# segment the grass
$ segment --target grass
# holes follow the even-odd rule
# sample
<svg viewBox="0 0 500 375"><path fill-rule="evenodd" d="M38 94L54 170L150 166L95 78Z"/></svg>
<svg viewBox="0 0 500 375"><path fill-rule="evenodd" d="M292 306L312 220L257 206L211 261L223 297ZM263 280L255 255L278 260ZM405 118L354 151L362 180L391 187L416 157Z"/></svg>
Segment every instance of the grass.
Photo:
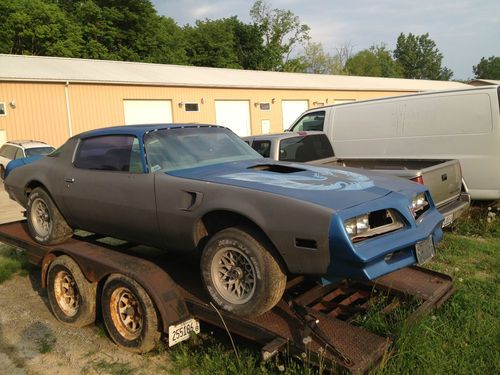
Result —
<svg viewBox="0 0 500 375"><path fill-rule="evenodd" d="M30 270L30 266L24 254L18 251L13 247L0 244L0 284L11 278L14 275L19 273L25 275Z"/></svg>

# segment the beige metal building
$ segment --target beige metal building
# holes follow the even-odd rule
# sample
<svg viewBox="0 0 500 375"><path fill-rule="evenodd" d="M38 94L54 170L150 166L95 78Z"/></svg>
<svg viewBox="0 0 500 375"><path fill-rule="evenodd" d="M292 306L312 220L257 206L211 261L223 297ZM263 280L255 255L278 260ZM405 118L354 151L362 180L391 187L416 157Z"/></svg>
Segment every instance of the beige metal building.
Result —
<svg viewBox="0 0 500 375"><path fill-rule="evenodd" d="M299 114L312 107L349 101L404 94L422 91L464 88L469 86L462 83L434 81L268 72L108 61L0 54L0 130L0 144L2 135L8 140L33 139L44 141L56 146L60 145L70 136L91 129L113 125L145 123L215 123L227 126L242 136L267 132L279 132L288 127Z"/></svg>

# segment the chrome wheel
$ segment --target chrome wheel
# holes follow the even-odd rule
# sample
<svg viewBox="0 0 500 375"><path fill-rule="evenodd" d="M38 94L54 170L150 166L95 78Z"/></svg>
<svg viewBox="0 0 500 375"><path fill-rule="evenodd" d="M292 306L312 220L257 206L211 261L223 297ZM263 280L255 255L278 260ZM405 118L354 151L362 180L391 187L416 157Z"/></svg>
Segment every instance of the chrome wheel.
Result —
<svg viewBox="0 0 500 375"><path fill-rule="evenodd" d="M52 222L48 208L44 200L40 198L36 198L31 205L30 217L32 225L35 230L39 236L44 237L48 236L50 234L52 227Z"/></svg>
<svg viewBox="0 0 500 375"><path fill-rule="evenodd" d="M134 294L128 289L124 287L120 287L113 291L110 300L110 308L111 316L114 326L121 336L128 340L136 340L141 334L143 326L143 313L141 305Z"/></svg>
<svg viewBox="0 0 500 375"><path fill-rule="evenodd" d="M212 279L215 287L220 295L227 301L234 304L243 304L249 301L254 296L256 285L256 274L254 266L246 254L236 248L231 247L220 250L213 258L211 268Z"/></svg>
<svg viewBox="0 0 500 375"><path fill-rule="evenodd" d="M56 275L54 281L54 292L56 301L59 307L63 312L63 313L69 317L73 317L77 314L79 307L79 302L80 298L78 289L75 281L70 273L63 271L59 271Z"/></svg>

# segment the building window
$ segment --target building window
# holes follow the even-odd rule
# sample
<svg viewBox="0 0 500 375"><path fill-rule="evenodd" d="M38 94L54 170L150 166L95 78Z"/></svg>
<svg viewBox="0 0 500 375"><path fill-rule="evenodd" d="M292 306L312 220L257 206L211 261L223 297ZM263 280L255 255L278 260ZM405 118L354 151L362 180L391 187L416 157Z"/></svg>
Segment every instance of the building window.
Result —
<svg viewBox="0 0 500 375"><path fill-rule="evenodd" d="M259 103L259 107L261 111L270 111L271 109L271 104L268 102L264 102L266 103Z"/></svg>
<svg viewBox="0 0 500 375"><path fill-rule="evenodd" d="M7 115L5 103L4 102L0 102L0 116L5 116Z"/></svg>
<svg viewBox="0 0 500 375"><path fill-rule="evenodd" d="M184 103L184 107L186 112L199 112L199 104L197 103Z"/></svg>

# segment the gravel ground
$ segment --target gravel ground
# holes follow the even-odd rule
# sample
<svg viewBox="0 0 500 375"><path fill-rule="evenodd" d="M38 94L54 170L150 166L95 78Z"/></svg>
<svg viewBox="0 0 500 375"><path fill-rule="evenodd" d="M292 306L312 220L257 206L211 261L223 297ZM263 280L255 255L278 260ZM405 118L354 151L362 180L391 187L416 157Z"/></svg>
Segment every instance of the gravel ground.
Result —
<svg viewBox="0 0 500 375"><path fill-rule="evenodd" d="M153 354L141 355L132 354L116 347L106 335L104 329L97 326L91 326L83 328L73 328L57 321L50 312L45 291L40 286L40 273L37 269L26 276L16 276L0 285L0 375L15 374L158 374L169 372L168 356L161 350Z"/></svg>

